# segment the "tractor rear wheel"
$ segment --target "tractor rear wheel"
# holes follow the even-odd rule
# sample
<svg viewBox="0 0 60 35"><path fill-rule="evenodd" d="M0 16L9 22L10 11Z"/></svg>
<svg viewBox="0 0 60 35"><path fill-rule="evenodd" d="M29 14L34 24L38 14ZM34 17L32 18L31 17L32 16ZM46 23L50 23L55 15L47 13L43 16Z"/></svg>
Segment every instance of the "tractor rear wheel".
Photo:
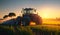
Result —
<svg viewBox="0 0 60 35"><path fill-rule="evenodd" d="M41 25L42 23L42 19L39 15L35 14L31 14L29 15L31 20L31 21L36 23L36 25Z"/></svg>

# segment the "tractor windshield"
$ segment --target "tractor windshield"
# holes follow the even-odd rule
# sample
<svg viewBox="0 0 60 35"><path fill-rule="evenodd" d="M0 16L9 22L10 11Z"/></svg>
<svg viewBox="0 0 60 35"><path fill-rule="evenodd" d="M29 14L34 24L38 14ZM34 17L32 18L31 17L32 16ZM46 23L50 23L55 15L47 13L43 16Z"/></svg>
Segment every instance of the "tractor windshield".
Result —
<svg viewBox="0 0 60 35"><path fill-rule="evenodd" d="M26 8L22 10L22 13L25 14L32 14L37 11L35 10L37 9L30 8Z"/></svg>

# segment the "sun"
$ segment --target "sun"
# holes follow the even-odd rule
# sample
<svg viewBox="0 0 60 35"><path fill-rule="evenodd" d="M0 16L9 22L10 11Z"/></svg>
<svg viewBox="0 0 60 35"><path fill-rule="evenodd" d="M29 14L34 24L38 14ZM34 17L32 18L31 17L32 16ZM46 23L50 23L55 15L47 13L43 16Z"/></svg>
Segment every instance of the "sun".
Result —
<svg viewBox="0 0 60 35"><path fill-rule="evenodd" d="M43 18L50 18L49 15L50 17L49 13L45 12L37 14Z"/></svg>
<svg viewBox="0 0 60 35"><path fill-rule="evenodd" d="M49 15L46 13L44 13L43 16L43 18L49 18Z"/></svg>
<svg viewBox="0 0 60 35"><path fill-rule="evenodd" d="M39 14L42 18L51 18L51 16L54 16L52 14L53 13L53 10L50 9L50 8L42 8L40 11L40 12L38 12ZM53 18L53 17L52 17Z"/></svg>

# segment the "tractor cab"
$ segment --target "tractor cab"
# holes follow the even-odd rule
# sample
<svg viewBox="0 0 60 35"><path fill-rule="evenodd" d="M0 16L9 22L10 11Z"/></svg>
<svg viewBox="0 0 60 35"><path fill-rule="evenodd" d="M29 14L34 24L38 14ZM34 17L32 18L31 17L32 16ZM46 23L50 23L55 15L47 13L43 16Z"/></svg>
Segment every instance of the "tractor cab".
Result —
<svg viewBox="0 0 60 35"><path fill-rule="evenodd" d="M28 14L36 14L36 12L37 14L36 9L32 8L23 8L21 12L22 12L23 15Z"/></svg>

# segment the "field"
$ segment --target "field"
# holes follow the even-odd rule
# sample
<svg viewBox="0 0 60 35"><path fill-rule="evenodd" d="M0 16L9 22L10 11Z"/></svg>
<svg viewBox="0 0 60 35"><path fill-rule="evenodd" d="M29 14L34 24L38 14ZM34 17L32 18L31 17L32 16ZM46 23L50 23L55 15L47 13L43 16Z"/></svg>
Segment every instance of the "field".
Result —
<svg viewBox="0 0 60 35"><path fill-rule="evenodd" d="M9 25L11 26L7 25L0 25L0 34L3 35L60 35L60 26L54 25L43 25L31 26L18 26L20 25L16 26L13 26Z"/></svg>
<svg viewBox="0 0 60 35"><path fill-rule="evenodd" d="M33 26L29 25L31 26L26 26L14 25L4 25L0 24L0 35L60 35L60 21L56 20L43 20L43 21L42 25L35 25Z"/></svg>
<svg viewBox="0 0 60 35"><path fill-rule="evenodd" d="M43 19L43 24L49 24L56 25L60 25L60 20L54 19Z"/></svg>

